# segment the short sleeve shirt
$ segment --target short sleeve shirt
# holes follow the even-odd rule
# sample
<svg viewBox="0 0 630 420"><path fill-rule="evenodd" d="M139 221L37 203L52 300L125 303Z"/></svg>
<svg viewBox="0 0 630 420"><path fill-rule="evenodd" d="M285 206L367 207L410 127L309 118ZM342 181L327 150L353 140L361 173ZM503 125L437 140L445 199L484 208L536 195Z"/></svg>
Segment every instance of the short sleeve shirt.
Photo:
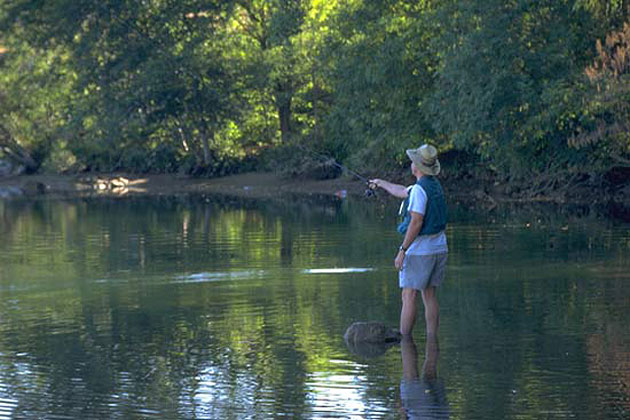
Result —
<svg viewBox="0 0 630 420"><path fill-rule="evenodd" d="M442 231L432 235L424 235L418 236L410 246L406 253L408 255L430 255L444 253L448 252L447 242L445 232ZM408 188L409 200L408 211L412 211L424 215L426 211L427 201L427 194L421 186L416 184Z"/></svg>

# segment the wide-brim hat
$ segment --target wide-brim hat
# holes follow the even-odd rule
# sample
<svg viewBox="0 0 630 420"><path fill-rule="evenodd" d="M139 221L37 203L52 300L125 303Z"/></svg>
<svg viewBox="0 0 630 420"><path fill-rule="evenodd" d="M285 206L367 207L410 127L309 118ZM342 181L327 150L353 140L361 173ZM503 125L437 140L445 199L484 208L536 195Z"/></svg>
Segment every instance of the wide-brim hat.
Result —
<svg viewBox="0 0 630 420"><path fill-rule="evenodd" d="M406 153L419 170L425 174L434 176L440 174L441 166L438 157L437 149L433 146L428 144L425 144L416 149L407 149Z"/></svg>

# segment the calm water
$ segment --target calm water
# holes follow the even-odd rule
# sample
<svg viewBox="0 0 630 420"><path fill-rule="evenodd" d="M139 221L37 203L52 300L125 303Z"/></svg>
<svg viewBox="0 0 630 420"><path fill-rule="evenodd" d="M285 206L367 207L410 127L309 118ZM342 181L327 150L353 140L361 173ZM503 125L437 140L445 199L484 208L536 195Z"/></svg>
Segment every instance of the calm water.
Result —
<svg viewBox="0 0 630 420"><path fill-rule="evenodd" d="M396 202L294 198L278 201L250 201L211 197L203 198L93 199L62 201L0 201L0 418L206 418L210 419L275 418L404 418L406 414L451 419L630 418L630 227L576 211L536 208L503 210L486 214L481 210L452 208L448 237L451 249L447 280L440 291L441 319L439 343L426 342L422 321L416 325L413 342L386 348L348 350L342 338L345 327L357 320L381 320L396 327L399 315L399 291L392 261L400 239L394 230Z"/></svg>

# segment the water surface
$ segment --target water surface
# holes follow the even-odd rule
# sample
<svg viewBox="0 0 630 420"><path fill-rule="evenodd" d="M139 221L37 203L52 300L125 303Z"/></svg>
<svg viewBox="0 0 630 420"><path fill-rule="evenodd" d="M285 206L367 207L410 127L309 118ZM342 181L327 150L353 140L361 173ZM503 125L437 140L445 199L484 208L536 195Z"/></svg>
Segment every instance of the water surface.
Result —
<svg viewBox="0 0 630 420"><path fill-rule="evenodd" d="M379 320L396 327L400 311L398 282L392 264L400 239L394 230L396 202L294 197L284 200L245 200L211 197L0 201L0 418L206 418L210 419L273 418L404 418L406 413L453 419L630 418L630 227L582 211L536 207L488 211L453 206L448 236L450 251L447 280L439 292L441 327L435 352L426 340L422 321L415 326L413 345L350 351L342 339L345 328L356 320Z"/></svg>

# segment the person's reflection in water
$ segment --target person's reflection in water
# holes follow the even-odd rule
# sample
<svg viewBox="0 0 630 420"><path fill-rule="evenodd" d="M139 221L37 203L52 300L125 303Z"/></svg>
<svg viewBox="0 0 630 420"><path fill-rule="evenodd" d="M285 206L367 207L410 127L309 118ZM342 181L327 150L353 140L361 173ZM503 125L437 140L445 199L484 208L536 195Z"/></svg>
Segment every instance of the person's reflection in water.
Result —
<svg viewBox="0 0 630 420"><path fill-rule="evenodd" d="M403 414L405 419L449 419L449 412L444 385L437 375L437 367L439 352L437 337L430 334L427 338L425 359L422 368L422 376L418 372L418 354L416 345L411 336L404 336L401 342L401 352L403 368L403 375L400 386Z"/></svg>

